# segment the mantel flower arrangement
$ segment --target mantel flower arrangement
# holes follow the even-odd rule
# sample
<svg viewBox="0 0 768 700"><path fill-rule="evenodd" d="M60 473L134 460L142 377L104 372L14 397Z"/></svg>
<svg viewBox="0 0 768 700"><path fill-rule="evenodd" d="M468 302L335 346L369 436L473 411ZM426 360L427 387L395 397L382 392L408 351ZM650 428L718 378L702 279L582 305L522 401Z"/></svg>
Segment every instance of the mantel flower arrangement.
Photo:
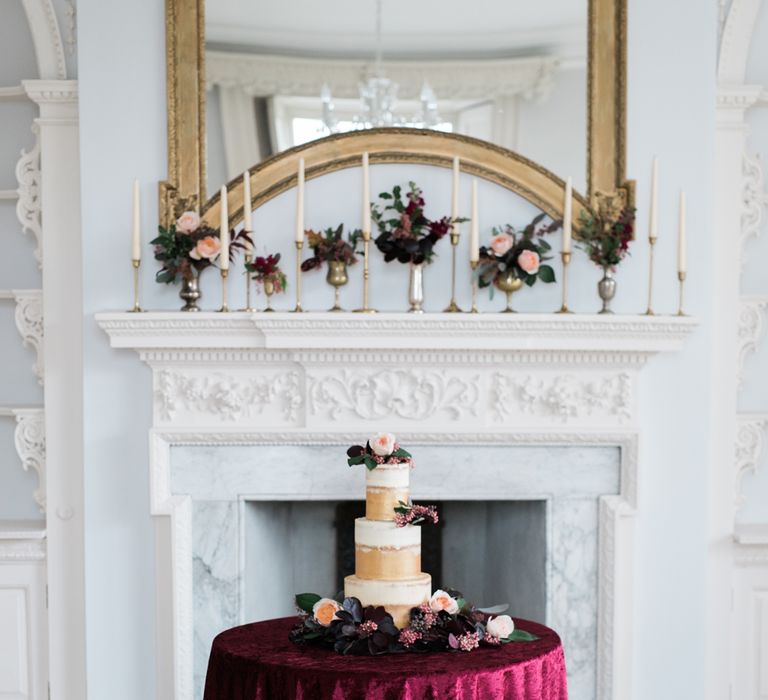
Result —
<svg viewBox="0 0 768 700"><path fill-rule="evenodd" d="M592 262L601 267L614 269L629 253L629 245L634 235L635 208L628 207L621 210L615 220L605 222L598 218L583 211L581 217L580 241L577 245L585 251Z"/></svg>
<svg viewBox="0 0 768 700"><path fill-rule="evenodd" d="M348 461L349 466L364 464L370 471L382 464L393 464L408 463L412 465L412 455L401 447L396 441L395 436L389 433L378 433L366 442L366 446L358 445L351 446L347 451Z"/></svg>
<svg viewBox="0 0 768 700"><path fill-rule="evenodd" d="M392 616L381 606L363 606L357 598L349 597L339 601L312 593L304 593L296 596L296 604L301 618L288 637L296 644L315 644L335 649L338 653L354 655L376 655L388 653L438 651L469 652L482 646L497 646L513 642L534 642L538 637L516 627L512 618L504 614L506 605L483 609L468 603L458 591L437 589L426 603L411 610L409 625L401 630L395 626Z"/></svg>
<svg viewBox="0 0 768 700"><path fill-rule="evenodd" d="M301 271L306 272L318 268L324 263L343 263L348 266L356 263L355 248L359 239L363 234L358 230L349 234L347 241L343 239L343 223L336 228L330 227L318 232L310 229L305 232L308 247L313 250L313 256L304 260L301 265Z"/></svg>
<svg viewBox="0 0 768 700"><path fill-rule="evenodd" d="M156 274L156 282L170 284L182 280L189 281L209 266L215 265L221 250L220 232L204 224L198 214L193 211L184 211L175 222L168 227L159 226L159 235L149 243L154 246L154 258L163 264L161 268ZM230 232L229 256L231 260L238 249L242 249L252 241L246 232L241 231L235 234Z"/></svg>
<svg viewBox="0 0 768 700"><path fill-rule="evenodd" d="M276 293L284 293L287 287L287 279L279 264L281 257L280 253L257 256L249 263L245 265L247 271L252 274L252 279L262 286L267 297L267 311L271 311L271 296Z"/></svg>
<svg viewBox="0 0 768 700"><path fill-rule="evenodd" d="M493 237L488 245L480 247L478 265L476 272L479 288L489 287L492 297L494 286L507 294L507 311L511 311L511 294L521 288L523 284L532 286L539 280L545 283L551 283L556 281L554 269L549 265L543 263L552 257L546 254L550 252L552 246L543 237L561 228L562 221L555 221L539 226L546 215L542 213L538 215L520 232L509 224L492 229Z"/></svg>
<svg viewBox="0 0 768 700"><path fill-rule="evenodd" d="M372 219L380 231L374 243L384 255L385 262L396 260L401 263L412 263L416 265L431 262L434 255L434 245L449 233L454 222L449 215L436 220L430 220L424 214L425 201L422 190L413 182L409 182L409 190L405 196L407 203L403 201L401 186L395 186L391 192L382 192L379 197L388 202L383 208L373 204L371 208ZM460 222L466 219L456 219Z"/></svg>

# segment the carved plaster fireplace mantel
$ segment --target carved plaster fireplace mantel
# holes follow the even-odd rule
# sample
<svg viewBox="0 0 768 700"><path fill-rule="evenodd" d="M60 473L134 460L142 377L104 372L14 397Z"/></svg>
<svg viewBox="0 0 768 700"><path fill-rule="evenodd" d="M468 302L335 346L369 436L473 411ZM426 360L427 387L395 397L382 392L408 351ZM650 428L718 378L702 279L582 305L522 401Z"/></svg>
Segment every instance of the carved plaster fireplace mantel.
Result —
<svg viewBox="0 0 768 700"><path fill-rule="evenodd" d="M594 606L595 654L575 681L600 700L630 700L632 644L632 532L637 503L637 392L643 366L654 353L677 351L697 324L686 317L504 314L410 314L256 313L103 313L95 318L114 348L133 348L153 370L153 415L149 460L152 514L158 517L158 542L170 564L158 573L158 601L171 601L172 613L167 622L159 621L158 673L158 696L189 700L195 696L196 639L200 636L193 568L201 544L193 522L204 502L225 502L233 537L241 543L233 545L235 605L231 624L243 620L242 505L250 501L344 500L360 497L356 474L347 479L325 476L319 462L255 474L255 466L236 467L232 452L218 458L206 451L203 466L188 455L182 463L172 458L172 449L189 447L227 449L237 446L289 451L294 458L317 446L337 446L312 454L331 453L377 429L392 429L405 444L434 445L420 452L452 446L470 450L462 459L486 448L619 447L616 489L583 489L595 501ZM534 462L508 481L504 471L496 484L480 479L448 488L439 477L440 463L425 466L431 484L414 488L414 497L446 500L553 499L555 475L568 474L567 490L577 493L589 478L589 459L580 470L562 461L551 470ZM558 570L558 557L579 544L559 536L554 525L548 577L552 588L569 583ZM549 592L547 622L568 634L568 594Z"/></svg>

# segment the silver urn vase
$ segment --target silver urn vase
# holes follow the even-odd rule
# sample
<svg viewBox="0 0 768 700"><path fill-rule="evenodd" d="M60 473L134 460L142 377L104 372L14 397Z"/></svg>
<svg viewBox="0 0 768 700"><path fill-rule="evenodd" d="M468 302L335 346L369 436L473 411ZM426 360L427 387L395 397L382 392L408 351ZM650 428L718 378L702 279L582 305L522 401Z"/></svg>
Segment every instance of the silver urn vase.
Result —
<svg viewBox="0 0 768 700"><path fill-rule="evenodd" d="M423 264L418 264L410 263L409 278L409 294L408 299L410 306L409 313L423 313L423 303L424 299L423 282Z"/></svg>
<svg viewBox="0 0 768 700"><path fill-rule="evenodd" d="M190 278L183 278L181 289L179 293L180 298L186 303L181 307L181 311L186 312L198 312L201 310L197 303L201 296L199 285L199 277L196 275Z"/></svg>
<svg viewBox="0 0 768 700"><path fill-rule="evenodd" d="M610 308L610 302L615 296L617 284L613 272L609 267L605 266L603 269L604 274L602 279L598 283L598 293L603 302L603 306L599 313L602 314L612 314L613 312Z"/></svg>

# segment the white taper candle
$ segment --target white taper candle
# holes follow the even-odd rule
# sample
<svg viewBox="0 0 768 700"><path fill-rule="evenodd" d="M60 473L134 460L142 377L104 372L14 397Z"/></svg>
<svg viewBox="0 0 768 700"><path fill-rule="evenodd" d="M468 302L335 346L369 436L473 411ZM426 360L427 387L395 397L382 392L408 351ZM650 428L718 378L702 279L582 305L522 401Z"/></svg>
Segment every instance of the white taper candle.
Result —
<svg viewBox="0 0 768 700"><path fill-rule="evenodd" d="M133 183L132 202L132 261L140 261L141 257L141 238L140 231L141 227L140 220L140 199L139 182L136 178Z"/></svg>
<svg viewBox="0 0 768 700"><path fill-rule="evenodd" d="M229 242L230 238L229 233L227 191L226 186L222 186L220 193L220 210L221 214L220 221L220 270L229 270Z"/></svg>
<svg viewBox="0 0 768 700"><path fill-rule="evenodd" d="M569 176L566 181L564 197L563 233L562 252L571 253L572 225L572 177Z"/></svg>
<svg viewBox="0 0 768 700"><path fill-rule="evenodd" d="M478 193L477 178L472 179L471 200L471 215L470 238L470 262L477 262L479 259L479 222L478 199Z"/></svg>
<svg viewBox="0 0 768 700"><path fill-rule="evenodd" d="M246 232L252 232L253 228L251 202L251 193L250 176L248 171L243 172L243 208L244 212L243 219L243 230ZM246 253L250 254L253 249L252 243L246 242Z"/></svg>
<svg viewBox="0 0 768 700"><path fill-rule="evenodd" d="M298 164L297 185L296 227L296 234L295 238L296 242L303 242L304 238L304 195L305 173L305 167L304 158L299 158Z"/></svg>
<svg viewBox="0 0 768 700"><path fill-rule="evenodd" d="M366 151L362 157L362 173L363 177L362 194L362 229L364 240L370 239L371 228L370 193L369 164L369 155Z"/></svg>
<svg viewBox="0 0 768 700"><path fill-rule="evenodd" d="M455 220L458 216L459 177L460 169L460 160L458 156L455 156L453 160L452 183L451 217ZM454 224L453 230L458 233L458 224Z"/></svg>
<svg viewBox="0 0 768 700"><path fill-rule="evenodd" d="M651 194L649 218L649 239L654 241L657 239L658 227L658 158L654 157L652 166L651 189Z"/></svg>
<svg viewBox="0 0 768 700"><path fill-rule="evenodd" d="M680 195L679 210L679 227L678 250L678 271L682 273L687 272L686 243L686 199L685 192L681 191Z"/></svg>

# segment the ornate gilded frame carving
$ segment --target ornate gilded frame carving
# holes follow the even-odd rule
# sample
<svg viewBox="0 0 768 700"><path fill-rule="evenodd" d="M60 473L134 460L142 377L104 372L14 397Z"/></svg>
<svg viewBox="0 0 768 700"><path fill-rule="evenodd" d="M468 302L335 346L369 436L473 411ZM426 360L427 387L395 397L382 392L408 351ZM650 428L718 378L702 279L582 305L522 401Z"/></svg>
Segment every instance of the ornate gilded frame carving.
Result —
<svg viewBox="0 0 768 700"><path fill-rule="evenodd" d="M411 129L376 129L332 136L281 153L251 168L253 202L256 207L296 184L296 160L299 155L305 156L307 179L359 164L362 152L370 152L371 163L408 162L450 167L454 154L462 158L462 169L515 191L553 216L562 215L563 180L539 165L512 152L489 143L459 135ZM199 208L209 222L218 222L219 210L218 194L207 201L205 166L204 0L166 0L168 139L168 179L160 184L160 222L168 223L180 209ZM596 209L604 202L634 205L634 182L625 179L627 0L589 0L588 61L588 191L585 196L574 194L575 221L583 208ZM242 219L242 181L230 182L229 197L230 224L234 226Z"/></svg>

